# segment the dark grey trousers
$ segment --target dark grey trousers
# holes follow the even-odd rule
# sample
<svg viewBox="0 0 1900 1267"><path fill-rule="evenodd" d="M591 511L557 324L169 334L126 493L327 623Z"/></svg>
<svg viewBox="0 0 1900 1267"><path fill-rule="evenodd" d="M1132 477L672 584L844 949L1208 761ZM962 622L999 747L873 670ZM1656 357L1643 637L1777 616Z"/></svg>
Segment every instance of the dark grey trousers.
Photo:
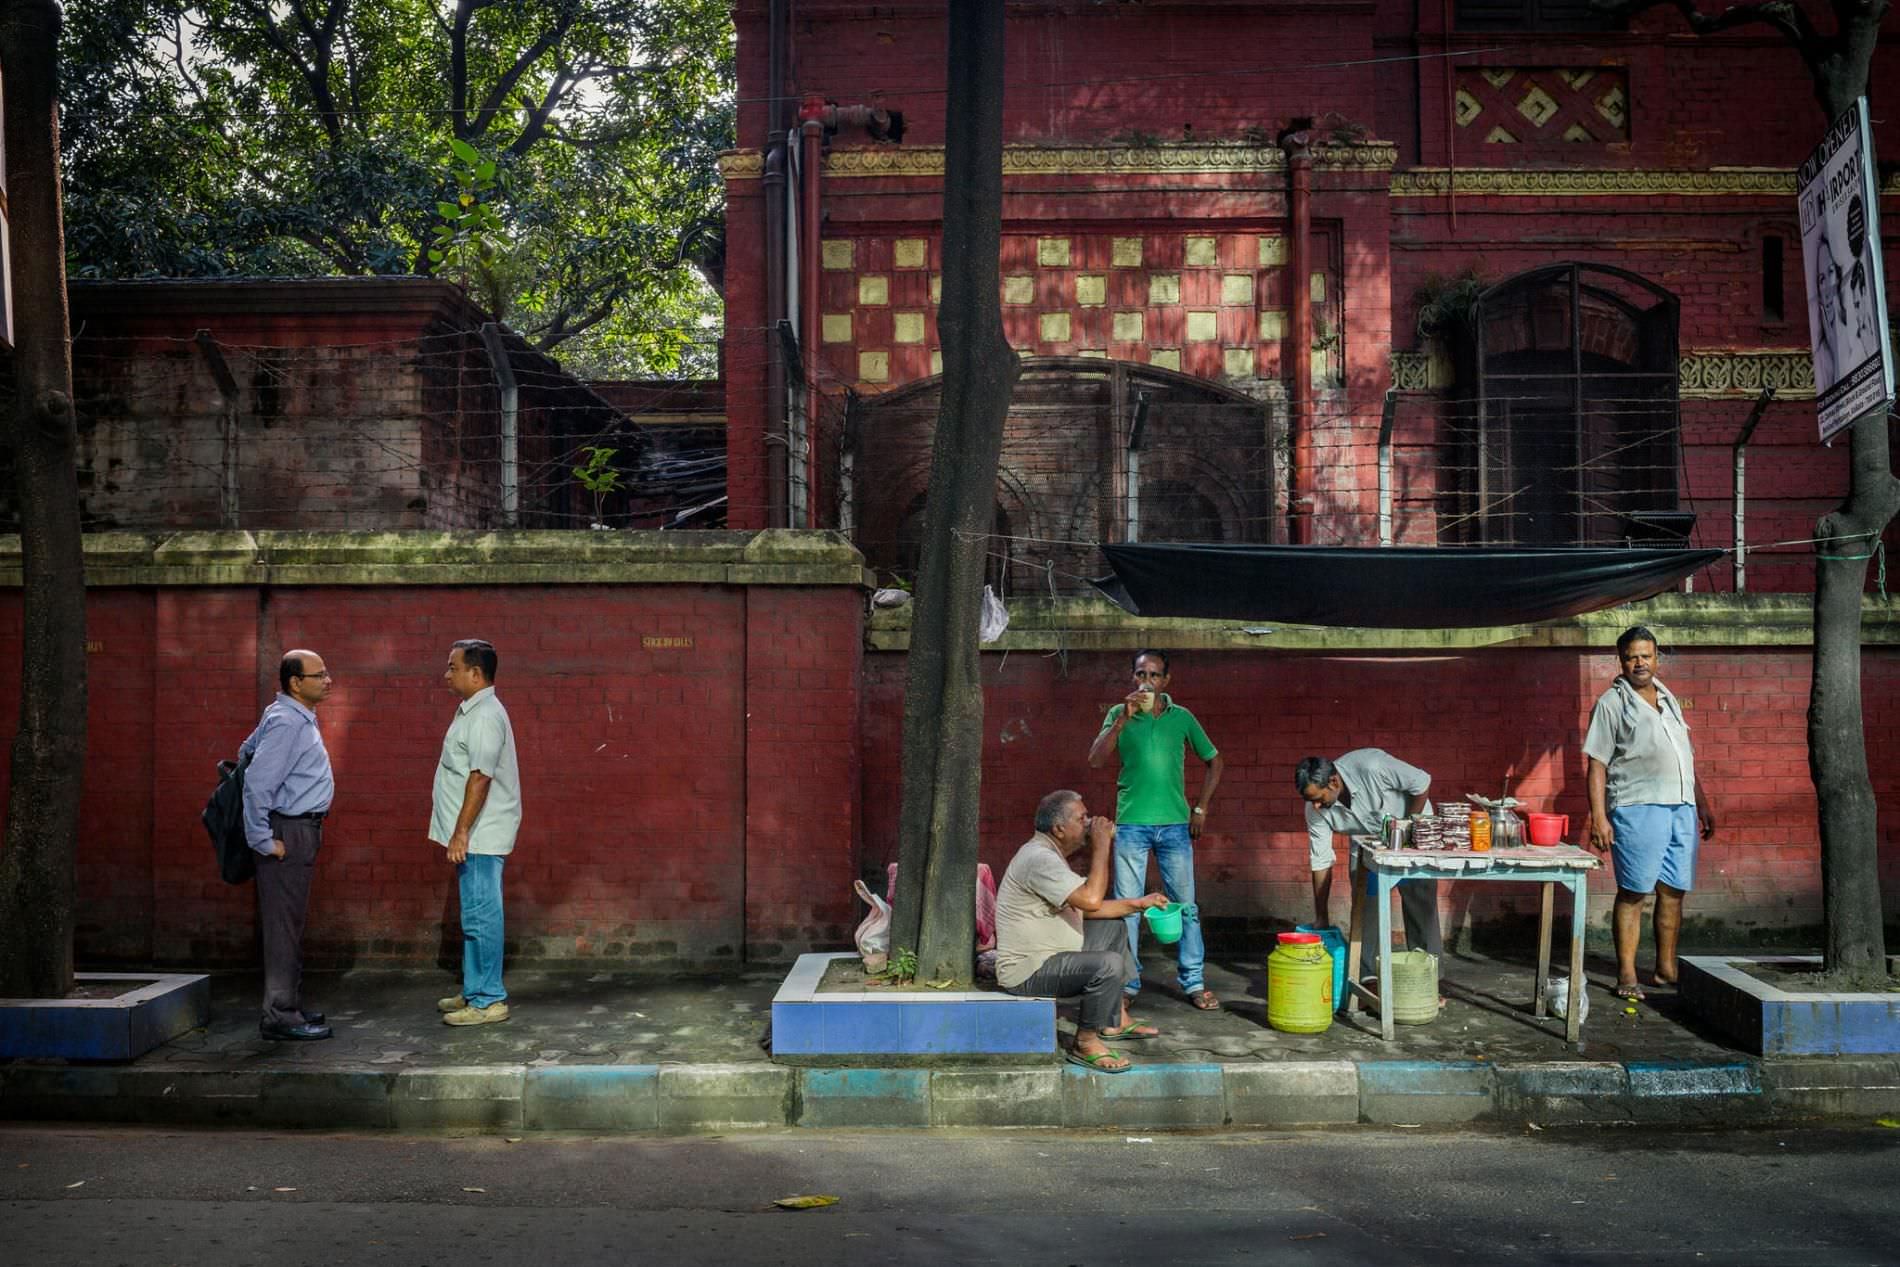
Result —
<svg viewBox="0 0 1900 1267"><path fill-rule="evenodd" d="M322 821L288 817L270 814L272 835L286 846L283 859L261 856L257 860L256 882L264 966L263 1024L288 1026L302 1024L301 995L302 942L315 862L321 845Z"/></svg>
<svg viewBox="0 0 1900 1267"><path fill-rule="evenodd" d="M1120 1022L1124 983L1134 975L1134 963L1127 944L1126 924L1119 919L1085 919L1083 951L1055 953L1033 974L1017 987L1005 987L1006 991L1019 996L1065 998L1081 995L1079 1027L1098 1030L1115 1028Z"/></svg>
<svg viewBox="0 0 1900 1267"><path fill-rule="evenodd" d="M1438 881L1434 879L1405 880L1397 886L1407 949L1422 949L1442 959L1442 937L1438 913ZM1377 975L1377 912L1368 908L1361 956L1360 973L1362 978Z"/></svg>

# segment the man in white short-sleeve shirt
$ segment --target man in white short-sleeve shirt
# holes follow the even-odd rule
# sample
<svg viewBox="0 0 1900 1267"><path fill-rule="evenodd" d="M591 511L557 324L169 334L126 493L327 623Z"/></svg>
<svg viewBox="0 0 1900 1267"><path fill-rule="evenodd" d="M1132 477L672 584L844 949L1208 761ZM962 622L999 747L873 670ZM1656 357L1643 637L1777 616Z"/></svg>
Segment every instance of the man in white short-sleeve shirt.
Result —
<svg viewBox="0 0 1900 1267"><path fill-rule="evenodd" d="M1031 997L1082 997L1076 1035L1067 1059L1101 1073L1120 1073L1131 1065L1105 1045L1104 1039L1143 1039L1158 1036L1158 1029L1129 1017L1122 987L1132 971L1124 917L1167 902L1159 892L1128 899L1107 899L1115 827L1107 818L1090 818L1080 794L1065 789L1045 796L1036 808L1035 834L1010 861L996 895L997 981L1008 993ZM1090 850L1088 878L1079 878L1067 860L1086 844Z"/></svg>
<svg viewBox="0 0 1900 1267"><path fill-rule="evenodd" d="M504 933L502 875L506 858L513 850L522 815L516 749L510 721L492 686L499 659L493 645L476 638L453 643L444 680L461 700L445 738L434 786L430 840L444 847L457 872L464 944L462 993L437 1001L445 1023L458 1027L508 1020L507 994L502 979Z"/></svg>
<svg viewBox="0 0 1900 1267"><path fill-rule="evenodd" d="M1656 946L1655 984L1674 987L1677 977L1677 947L1684 895L1692 888L1699 840L1714 836L1715 816L1704 786L1696 777L1689 728L1678 700L1658 678L1661 657L1653 632L1641 625L1626 630L1616 643L1621 672L1595 705L1583 744L1591 816L1589 838L1593 849L1610 849L1618 892L1613 907L1613 935L1618 967L1617 996L1634 1001L1644 997L1635 968L1644 903L1652 892L1657 896L1653 921Z"/></svg>

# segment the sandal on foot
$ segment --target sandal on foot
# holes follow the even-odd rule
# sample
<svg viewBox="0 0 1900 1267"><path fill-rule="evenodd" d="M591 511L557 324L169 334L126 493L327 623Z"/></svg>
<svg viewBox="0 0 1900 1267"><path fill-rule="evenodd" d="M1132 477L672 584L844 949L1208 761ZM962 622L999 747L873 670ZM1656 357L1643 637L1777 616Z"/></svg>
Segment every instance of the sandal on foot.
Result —
<svg viewBox="0 0 1900 1267"><path fill-rule="evenodd" d="M1106 1051L1089 1055L1070 1050L1067 1054L1067 1061L1100 1073L1116 1074L1125 1072L1133 1066L1125 1057L1121 1057L1112 1052Z"/></svg>
<svg viewBox="0 0 1900 1267"><path fill-rule="evenodd" d="M1142 1040L1158 1037L1160 1032L1156 1026L1131 1017L1127 1025L1119 1028L1098 1030L1099 1036L1106 1040L1120 1040L1127 1041Z"/></svg>
<svg viewBox="0 0 1900 1267"><path fill-rule="evenodd" d="M1634 1002L1643 1000L1647 997L1639 984L1619 984L1613 987L1612 993L1617 998Z"/></svg>
<svg viewBox="0 0 1900 1267"><path fill-rule="evenodd" d="M1218 999L1210 989L1203 988L1188 995L1189 1000L1198 1010L1209 1011L1219 1010L1221 1005Z"/></svg>

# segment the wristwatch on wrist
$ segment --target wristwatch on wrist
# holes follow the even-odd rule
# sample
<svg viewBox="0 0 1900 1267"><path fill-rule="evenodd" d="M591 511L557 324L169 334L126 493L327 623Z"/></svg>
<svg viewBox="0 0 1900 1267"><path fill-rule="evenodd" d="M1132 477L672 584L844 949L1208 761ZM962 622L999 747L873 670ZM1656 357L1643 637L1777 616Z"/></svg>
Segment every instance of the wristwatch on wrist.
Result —
<svg viewBox="0 0 1900 1267"><path fill-rule="evenodd" d="M1193 814L1198 815L1206 815L1206 808L1196 806L1192 811Z"/></svg>

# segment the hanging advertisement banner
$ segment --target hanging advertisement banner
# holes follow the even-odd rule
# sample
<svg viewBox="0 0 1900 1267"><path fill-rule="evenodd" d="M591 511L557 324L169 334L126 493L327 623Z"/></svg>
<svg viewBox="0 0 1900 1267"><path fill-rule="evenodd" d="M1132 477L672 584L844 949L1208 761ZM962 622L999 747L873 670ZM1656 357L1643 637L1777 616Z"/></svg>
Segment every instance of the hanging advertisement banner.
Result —
<svg viewBox="0 0 1900 1267"><path fill-rule="evenodd" d="M1863 97L1830 126L1823 140L1799 169L1797 185L1820 438L1823 443L1870 411L1884 408L1894 398L1895 382L1879 229L1878 184L1867 99Z"/></svg>

